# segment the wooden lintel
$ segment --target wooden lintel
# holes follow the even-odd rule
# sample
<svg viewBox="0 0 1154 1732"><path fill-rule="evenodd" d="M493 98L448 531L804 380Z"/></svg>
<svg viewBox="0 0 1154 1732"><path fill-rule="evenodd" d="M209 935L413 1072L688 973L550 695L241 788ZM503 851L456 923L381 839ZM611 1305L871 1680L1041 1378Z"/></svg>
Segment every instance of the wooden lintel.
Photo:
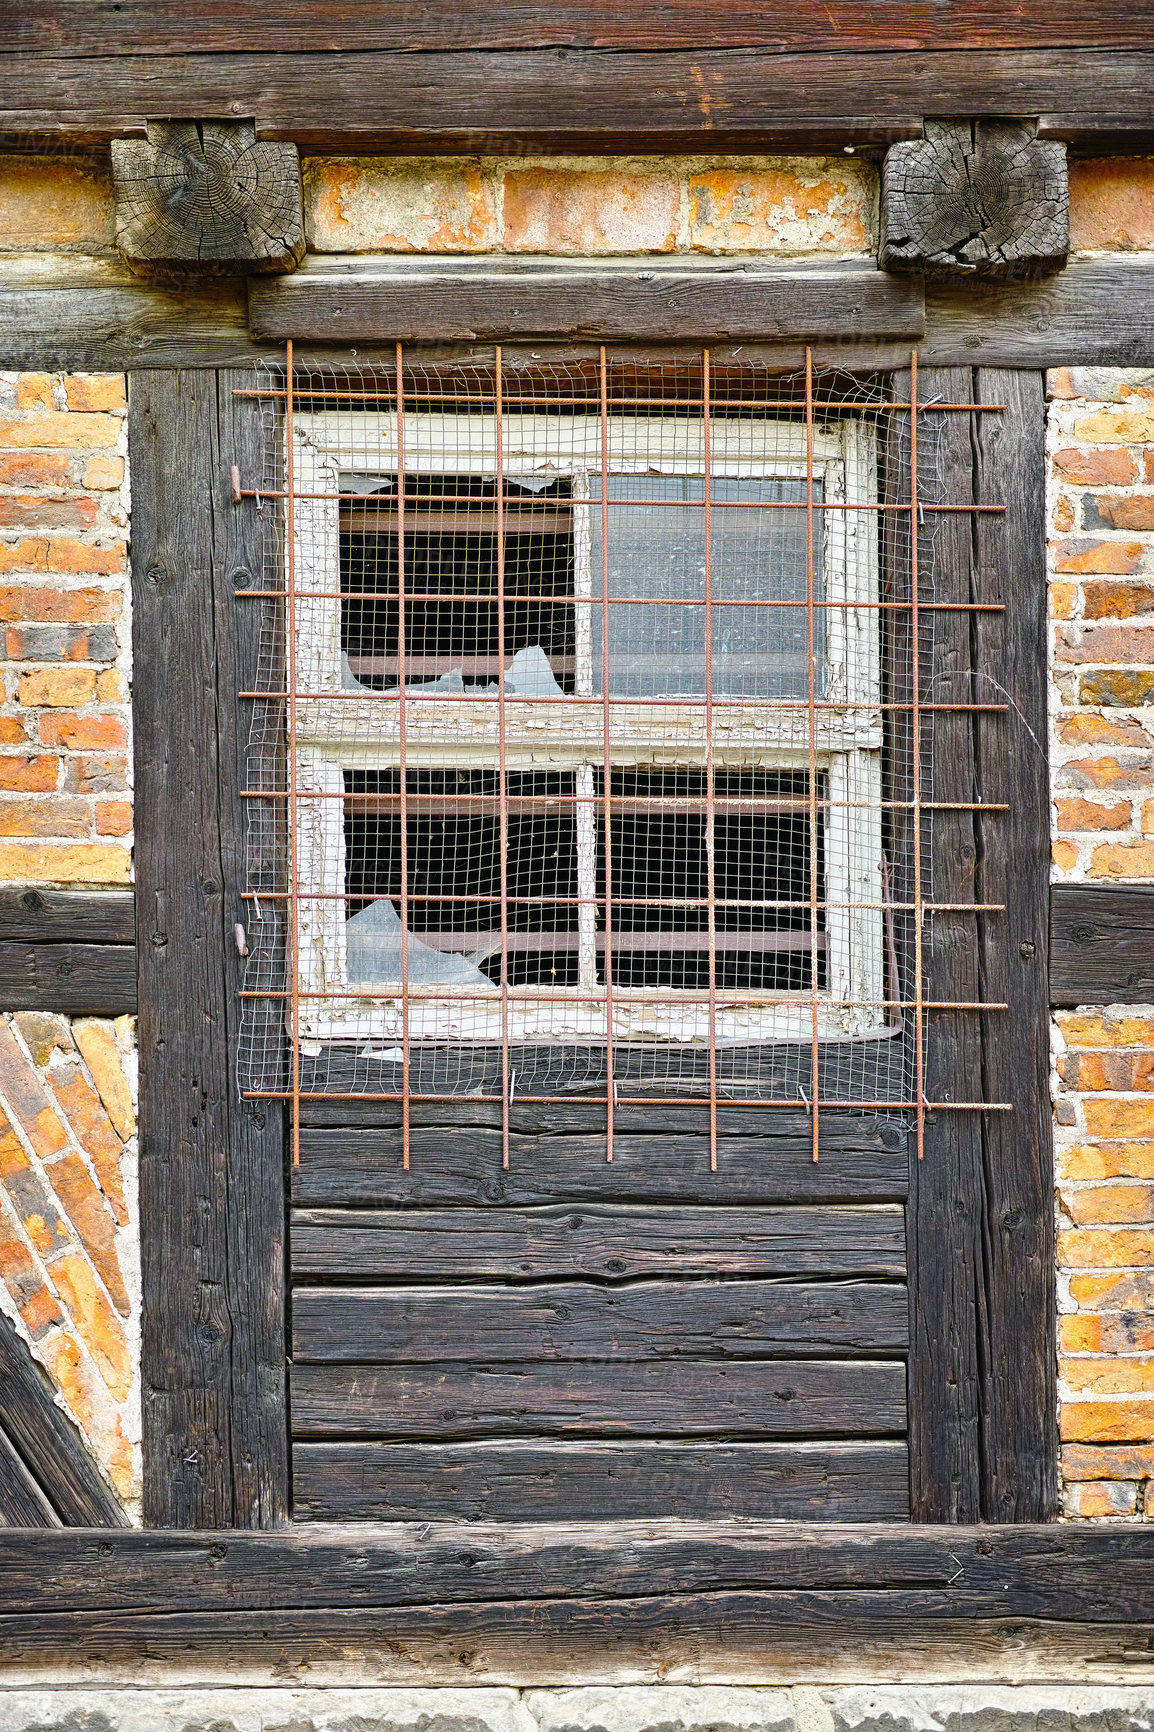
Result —
<svg viewBox="0 0 1154 1732"><path fill-rule="evenodd" d="M547 258L382 258L359 260L315 257L302 272L278 281L254 281L250 286L250 324L255 336L282 341L469 340L500 337L635 339L652 341L824 339L841 341L919 338L925 326L920 288L863 264L785 265L691 258L578 261Z"/></svg>
<svg viewBox="0 0 1154 1732"><path fill-rule="evenodd" d="M254 122L179 121L149 124L146 139L118 138L112 144L117 243L130 266L152 273L221 275L292 270L304 253L304 238L297 147L257 139Z"/></svg>
<svg viewBox="0 0 1154 1732"><path fill-rule="evenodd" d="M1034 127L1024 122L981 119L926 122L922 140L896 144L887 151L882 168L880 265L886 270L923 272L948 278L983 276L1019 278L1064 264L1069 250L1069 207L1065 144L1037 139Z"/></svg>

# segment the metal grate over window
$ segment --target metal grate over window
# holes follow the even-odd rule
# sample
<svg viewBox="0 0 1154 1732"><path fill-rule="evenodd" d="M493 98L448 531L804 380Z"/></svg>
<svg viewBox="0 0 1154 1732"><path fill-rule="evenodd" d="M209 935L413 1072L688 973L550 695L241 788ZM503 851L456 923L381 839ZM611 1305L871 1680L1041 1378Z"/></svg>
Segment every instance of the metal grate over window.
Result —
<svg viewBox="0 0 1154 1732"><path fill-rule="evenodd" d="M814 1159L826 1110L913 1114L920 1131L929 1106L975 1111L998 1103L926 1101L926 1017L996 1007L926 999L925 922L968 905L932 901L932 769L936 718L991 709L935 661L934 617L984 605L940 590L933 545L942 514L984 508L923 496L944 418L974 405L918 404L914 356L910 397L843 375L777 375L708 354L650 364L598 351L563 362L497 348L489 362L410 359L346 370L294 365L292 347L256 390L266 431L264 474L232 477L237 509L258 511L265 528L266 571L239 603L261 609L261 650L248 752L248 946L240 1082L244 1093L292 1100L322 1096L399 1102L405 1165L413 1105L461 1096L499 1103L507 1161L512 1102L603 1101L608 1159L622 1101L676 1103L697 1111L716 1166L718 1106L802 1105L812 1119Z"/></svg>

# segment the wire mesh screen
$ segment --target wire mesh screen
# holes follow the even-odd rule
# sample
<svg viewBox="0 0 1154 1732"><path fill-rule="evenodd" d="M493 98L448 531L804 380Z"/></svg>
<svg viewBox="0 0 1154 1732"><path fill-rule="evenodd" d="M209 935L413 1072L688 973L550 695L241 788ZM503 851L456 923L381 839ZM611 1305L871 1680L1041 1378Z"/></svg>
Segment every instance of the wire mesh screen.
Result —
<svg viewBox="0 0 1154 1732"><path fill-rule="evenodd" d="M596 352L564 363L497 349L487 364L396 360L355 370L294 366L291 350L258 389L266 434L264 475L232 478L238 508L257 510L265 526L265 573L239 604L262 609L260 668L250 704L248 946L240 1084L246 1094L365 1097L402 1102L406 1164L410 1102L460 1096L501 1102L507 1152L510 1102L591 1096L604 1102L608 1159L620 1100L692 1101L706 1110L714 1162L718 1105L800 1104L811 1114L815 1159L823 1110L924 1114L923 926L935 909L930 881L934 713L976 706L942 684L933 646L940 601L932 551L941 512L971 506L923 498L937 431L953 406L917 405L895 398L887 382L712 366L710 354L657 366Z"/></svg>

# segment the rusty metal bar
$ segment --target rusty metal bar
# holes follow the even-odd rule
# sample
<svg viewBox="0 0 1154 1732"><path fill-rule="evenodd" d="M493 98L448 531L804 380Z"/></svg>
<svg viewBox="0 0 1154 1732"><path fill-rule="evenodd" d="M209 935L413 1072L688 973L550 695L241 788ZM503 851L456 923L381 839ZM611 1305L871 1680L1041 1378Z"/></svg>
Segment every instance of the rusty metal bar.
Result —
<svg viewBox="0 0 1154 1732"><path fill-rule="evenodd" d="M296 524L293 491L295 474L293 373L294 369L293 342L286 343L285 434L286 525L285 530L287 606L286 635L286 668L288 692L289 802L290 940L286 947L291 995L290 1003L292 1100L291 1121L292 1165L299 1168L300 1031L300 989L299 808L297 804L297 636L295 579Z"/></svg>
<svg viewBox="0 0 1154 1732"><path fill-rule="evenodd" d="M601 526L601 622L603 749L602 757L603 793L602 822L604 869L604 945L603 962L606 1044L606 1160L611 1164L614 1155L615 1101L613 1005L614 1001L613 960L612 956L613 904L612 831L610 802L612 769L610 687L609 523L608 387L606 350L602 345L599 351L600 417L600 504Z"/></svg>
<svg viewBox="0 0 1154 1732"><path fill-rule="evenodd" d="M919 498L917 400L917 350L911 354L910 415L910 551L912 750L914 908L915 1043L916 1150L919 1162L924 1158L925 1109L924 1104L924 923L923 918L921 772L922 728L920 676L919 553L919 516L916 508Z"/></svg>
<svg viewBox="0 0 1154 1732"><path fill-rule="evenodd" d="M712 511L710 367L710 351L704 348L702 356L702 418L704 481L704 528L705 656L704 689L705 772L706 784L705 845L707 884L709 1018L710 1171L717 1171L717 1108L718 1104L716 1036L717 980L715 816L714 798L715 790L713 749L712 570Z"/></svg>
<svg viewBox="0 0 1154 1732"><path fill-rule="evenodd" d="M504 470L502 401L502 351L499 345L495 353L496 508L497 578L497 633L500 652L500 666L498 674L499 792L500 949L502 1101L502 1168L509 1169L510 1060L508 1013L509 1006L508 859L508 806L506 744L505 585Z"/></svg>
<svg viewBox="0 0 1154 1732"><path fill-rule="evenodd" d="M821 400L821 410L850 409L866 412L908 411L915 406L907 402L857 398L842 400ZM700 407L699 398L644 397L607 397L608 407ZM309 389L300 394L306 400L364 401L377 404L392 401L392 393L386 390L363 393ZM916 407L919 413L954 411L968 413L975 411L1004 412L1007 405L933 401ZM796 397L773 400L753 399L737 396L729 400L744 408L799 409L802 400ZM457 393L440 395L418 391L415 396L419 402L477 403L477 396ZM568 398L549 395L548 402L554 407L587 406L592 414L597 409L596 400L591 393L587 396ZM277 389L237 389L232 394L238 398L279 398L285 394ZM533 403L540 399L518 396L510 401Z"/></svg>
<svg viewBox="0 0 1154 1732"><path fill-rule="evenodd" d="M810 981L812 1028L811 1051L811 1093L812 1161L819 1161L820 1116L819 1059L819 982L817 934L818 864L817 834L818 816L817 793L817 726L815 705L817 692L815 591L814 500L813 451L814 444L812 352L807 346L805 360L806 461L806 508L807 670L809 789L809 829L808 836L810 907Z"/></svg>
<svg viewBox="0 0 1154 1732"><path fill-rule="evenodd" d="M397 522L397 613L399 791L400 795L399 825L401 1005L403 1101L402 1108L402 1170L410 1170L410 1087L411 1053L409 1003L409 887L408 856L407 760L406 623L404 500L405 422L402 343L398 342L395 350L396 370L397 465L399 504Z"/></svg>

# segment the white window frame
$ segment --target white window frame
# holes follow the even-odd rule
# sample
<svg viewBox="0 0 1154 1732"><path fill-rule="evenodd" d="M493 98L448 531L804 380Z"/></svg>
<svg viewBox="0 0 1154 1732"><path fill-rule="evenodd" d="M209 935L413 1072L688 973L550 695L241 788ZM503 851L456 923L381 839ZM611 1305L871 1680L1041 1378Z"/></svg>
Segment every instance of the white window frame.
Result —
<svg viewBox="0 0 1154 1732"><path fill-rule="evenodd" d="M349 987L344 922L344 772L351 769L396 770L400 761L399 702L342 690L338 493L396 474L396 414L331 411L294 417L295 674L298 1030L306 1052L330 1041L397 1042L404 1022L399 990ZM847 1039L892 1033L886 1014L881 810L882 752L877 518L870 509L823 512L825 600L849 605L826 608L823 704L851 706L816 710L813 741L830 803L824 810L827 988L816 995L819 1039ZM606 1039L605 1004L596 1002L594 908L579 910L579 988L502 988L408 987L409 1038L466 1043L500 1042L503 995L510 1041L595 1042ZM576 772L579 872L588 879L597 849L593 773L604 766L603 707L559 698L526 700L509 693L505 701L506 768ZM576 596L593 594L590 568L589 477L602 474L599 418L505 414L502 425L502 472L506 478L571 479ZM495 698L429 696L407 691L405 763L408 769L498 768L498 706ZM810 749L809 711L727 698L711 707L715 770L808 770ZM667 705L612 699L612 767L705 768L705 702L679 697ZM800 424L715 417L709 438L712 477L806 480L806 429ZM404 415L404 474L496 474L497 452L494 416L417 413ZM704 475L701 422L617 416L609 421L609 474ZM824 504L876 505L877 437L869 422L848 418L813 432L813 464ZM613 998L613 1038L706 1045L709 1037L708 1007L703 995L631 988ZM806 988L715 1008L714 1037L719 1045L807 1040L813 1036L815 993ZM578 693L592 688L592 602L576 608L575 655Z"/></svg>

